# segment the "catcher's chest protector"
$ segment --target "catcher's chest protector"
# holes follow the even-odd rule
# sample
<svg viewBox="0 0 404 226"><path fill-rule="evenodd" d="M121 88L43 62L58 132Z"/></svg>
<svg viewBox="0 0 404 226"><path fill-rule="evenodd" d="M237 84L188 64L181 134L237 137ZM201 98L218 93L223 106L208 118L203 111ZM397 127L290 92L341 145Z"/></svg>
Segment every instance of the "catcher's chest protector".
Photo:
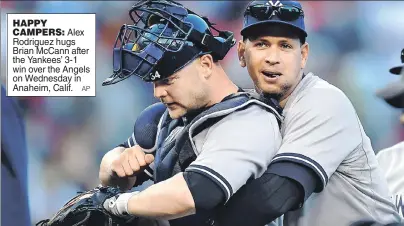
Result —
<svg viewBox="0 0 404 226"><path fill-rule="evenodd" d="M252 97L249 93L239 93L229 97L225 100L200 113L189 122L185 122L181 119L175 120L170 120L167 110L163 115L161 126L157 141L157 148L155 160L154 179L155 183L160 182L169 178L180 172L184 172L187 167L196 159L198 151L195 148L192 138L200 132L208 128L233 112L242 110L254 104L262 106L270 112L274 113L276 110L280 115L280 108L274 103L266 101L264 102ZM277 116L279 125L280 125L281 121L277 114L274 115Z"/></svg>

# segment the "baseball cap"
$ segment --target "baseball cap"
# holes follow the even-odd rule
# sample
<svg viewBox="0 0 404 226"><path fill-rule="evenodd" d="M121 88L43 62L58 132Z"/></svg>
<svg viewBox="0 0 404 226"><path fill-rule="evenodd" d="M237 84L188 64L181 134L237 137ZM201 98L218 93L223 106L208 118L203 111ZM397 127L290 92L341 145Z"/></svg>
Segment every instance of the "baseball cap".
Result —
<svg viewBox="0 0 404 226"><path fill-rule="evenodd" d="M393 74L400 75L401 77L399 82L394 82L389 84L385 87L377 91L376 94L379 97L385 100L387 103L396 108L404 108L404 69L403 71L404 65L394 67L389 70ZM401 62L404 63L404 48L401 52Z"/></svg>
<svg viewBox="0 0 404 226"><path fill-rule="evenodd" d="M244 15L243 27L241 31L241 35L245 36L250 29L258 25L265 24L284 24L292 27L299 31L301 36L307 37L307 33L305 29L304 16L303 10L301 4L296 1L288 1L274 0L264 1L253 1L248 4L246 9Z"/></svg>

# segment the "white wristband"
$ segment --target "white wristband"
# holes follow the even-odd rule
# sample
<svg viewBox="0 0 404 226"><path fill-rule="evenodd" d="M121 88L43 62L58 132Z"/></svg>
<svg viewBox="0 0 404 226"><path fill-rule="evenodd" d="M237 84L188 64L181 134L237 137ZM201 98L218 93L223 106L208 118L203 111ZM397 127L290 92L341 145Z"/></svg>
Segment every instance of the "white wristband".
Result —
<svg viewBox="0 0 404 226"><path fill-rule="evenodd" d="M113 209L116 209L117 213L116 214L121 216L129 214L128 209L128 203L130 198L134 195L138 194L139 192L140 191L136 191L134 192L128 193L124 193L120 194L116 200L110 200L110 202L108 204L110 209L114 212Z"/></svg>

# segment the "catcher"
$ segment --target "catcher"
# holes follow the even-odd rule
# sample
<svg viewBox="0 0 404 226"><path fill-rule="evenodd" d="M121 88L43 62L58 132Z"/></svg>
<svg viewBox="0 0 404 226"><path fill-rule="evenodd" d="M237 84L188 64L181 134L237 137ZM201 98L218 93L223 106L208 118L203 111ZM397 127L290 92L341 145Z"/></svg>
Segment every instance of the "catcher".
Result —
<svg viewBox="0 0 404 226"><path fill-rule="evenodd" d="M113 84L134 75L154 84L154 96L162 102L148 108L137 120L133 136L121 147L115 148L105 155L101 163L100 178L103 186L119 186L123 191L141 183L138 179L151 176L155 184L141 192L128 192L109 199L104 204L105 209L117 216L132 215L157 219L169 220L171 226L184 225L213 225L215 209L227 202L234 193L250 179L260 177L278 149L281 142L279 127L280 117L277 106L270 101L264 103L239 89L228 77L219 63L235 43L232 32L219 31L219 36L212 35L213 26L208 20L172 1L160 1L152 0L137 3L129 13L135 25L122 27L114 53L115 73L105 81L104 85ZM250 136L251 130L257 134Z"/></svg>
<svg viewBox="0 0 404 226"><path fill-rule="evenodd" d="M113 225L140 224L139 220L148 218L166 221L172 226L191 225L214 225L214 214L216 208L226 203L235 192L249 180L261 176L279 148L281 141L279 126L281 119L278 105L270 100L265 102L242 91L228 77L219 63L235 43L232 32L226 31L219 31L206 19L173 1L150 0L137 2L129 12L134 25L123 25L118 35L113 52L114 60L114 74L104 81L103 85L111 85L134 75L154 84L154 95L162 102L151 106L142 112L136 121L133 135L123 144L107 153L102 159L99 176L103 186L78 197L66 205L47 225L61 225L68 216L80 218L80 221L70 221L69 225ZM124 191L141 184L151 178L155 183L143 191L120 193L115 186ZM212 30L218 31L218 36L212 35ZM97 216L92 221L90 212ZM255 136L250 136L251 131L255 132Z"/></svg>

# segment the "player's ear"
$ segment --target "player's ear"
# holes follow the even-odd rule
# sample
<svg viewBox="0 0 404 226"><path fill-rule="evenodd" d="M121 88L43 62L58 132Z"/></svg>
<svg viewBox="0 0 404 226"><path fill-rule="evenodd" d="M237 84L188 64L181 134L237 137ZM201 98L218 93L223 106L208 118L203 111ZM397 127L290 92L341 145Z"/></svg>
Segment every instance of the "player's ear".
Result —
<svg viewBox="0 0 404 226"><path fill-rule="evenodd" d="M199 59L199 62L201 70L202 76L206 79L210 77L212 73L214 65L214 63L212 55L208 54L204 54L206 55L202 55Z"/></svg>
<svg viewBox="0 0 404 226"><path fill-rule="evenodd" d="M241 67L246 67L246 63L244 53L245 55L245 42L241 40L239 40L237 48L239 62Z"/></svg>
<svg viewBox="0 0 404 226"><path fill-rule="evenodd" d="M306 65L308 59L309 51L309 45L306 41L301 47L301 69L304 69Z"/></svg>

